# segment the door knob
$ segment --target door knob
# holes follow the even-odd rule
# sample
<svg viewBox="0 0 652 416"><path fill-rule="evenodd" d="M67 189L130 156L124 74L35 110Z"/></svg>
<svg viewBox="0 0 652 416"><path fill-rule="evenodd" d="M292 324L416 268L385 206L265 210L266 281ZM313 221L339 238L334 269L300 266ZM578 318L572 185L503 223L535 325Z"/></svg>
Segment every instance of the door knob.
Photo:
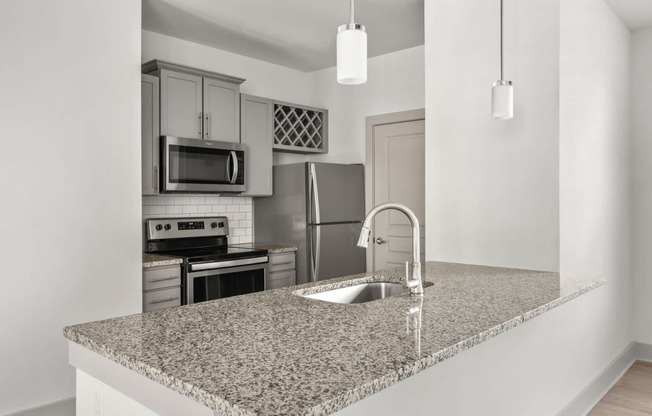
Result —
<svg viewBox="0 0 652 416"><path fill-rule="evenodd" d="M377 237L375 240L375 243L379 245L381 245L387 242L387 241L382 239L381 237Z"/></svg>

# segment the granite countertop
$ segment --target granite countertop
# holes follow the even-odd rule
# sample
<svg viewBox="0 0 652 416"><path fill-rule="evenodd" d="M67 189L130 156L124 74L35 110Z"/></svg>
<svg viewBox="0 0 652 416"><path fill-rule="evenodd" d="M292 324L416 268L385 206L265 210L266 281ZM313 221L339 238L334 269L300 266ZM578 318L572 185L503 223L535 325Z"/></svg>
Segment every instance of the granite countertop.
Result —
<svg viewBox="0 0 652 416"><path fill-rule="evenodd" d="M144 269L153 267L173 265L180 264L183 262L183 259L178 257L166 256L156 254L146 253L142 253L142 266Z"/></svg>
<svg viewBox="0 0 652 416"><path fill-rule="evenodd" d="M295 252L299 249L296 246L279 244L259 243L243 243L239 244L229 245L233 247L250 248L263 250L267 250L269 254L275 254L284 253Z"/></svg>
<svg viewBox="0 0 652 416"><path fill-rule="evenodd" d="M424 264L424 276L428 283L421 298L406 294L366 303L349 305L332 303L296 296L293 292L307 294L368 281L402 281L404 270L399 268L252 294L68 327L63 330L68 339L226 415L324 415L332 413L475 345L514 327L603 284L603 280L562 278L554 273L437 262ZM418 315L421 321L420 329L414 320Z"/></svg>

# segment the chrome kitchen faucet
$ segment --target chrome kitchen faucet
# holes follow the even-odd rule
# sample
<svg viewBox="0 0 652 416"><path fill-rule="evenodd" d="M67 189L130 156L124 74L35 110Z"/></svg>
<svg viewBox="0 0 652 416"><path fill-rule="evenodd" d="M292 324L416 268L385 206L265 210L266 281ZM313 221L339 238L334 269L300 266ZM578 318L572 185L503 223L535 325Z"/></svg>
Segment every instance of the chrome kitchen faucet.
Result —
<svg viewBox="0 0 652 416"><path fill-rule="evenodd" d="M406 284L412 295L423 295L423 287L421 274L420 255L420 235L418 219L412 211L404 205L396 203L384 203L373 208L367 215L364 220L357 246L364 248L368 248L368 242L371 231L370 226L373 219L379 212L390 209L395 209L405 214L408 218L412 227L412 244L413 258L411 266L411 276L408 262L406 262Z"/></svg>

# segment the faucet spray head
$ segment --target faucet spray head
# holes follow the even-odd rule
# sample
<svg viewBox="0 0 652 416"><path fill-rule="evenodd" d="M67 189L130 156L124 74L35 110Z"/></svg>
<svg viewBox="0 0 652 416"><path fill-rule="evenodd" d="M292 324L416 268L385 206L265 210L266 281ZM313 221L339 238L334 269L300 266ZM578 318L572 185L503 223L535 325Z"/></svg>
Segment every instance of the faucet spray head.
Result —
<svg viewBox="0 0 652 416"><path fill-rule="evenodd" d="M368 246L368 242L371 230L367 226L363 226L361 230L359 238L357 244L357 246L363 248L367 248Z"/></svg>

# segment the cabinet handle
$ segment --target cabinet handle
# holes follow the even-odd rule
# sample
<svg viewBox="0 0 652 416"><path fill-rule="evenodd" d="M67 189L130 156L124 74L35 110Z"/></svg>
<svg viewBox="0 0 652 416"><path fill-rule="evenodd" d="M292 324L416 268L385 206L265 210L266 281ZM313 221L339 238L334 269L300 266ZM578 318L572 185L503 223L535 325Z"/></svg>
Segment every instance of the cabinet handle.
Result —
<svg viewBox="0 0 652 416"><path fill-rule="evenodd" d="M270 263L273 265L285 265L290 264L293 262L291 261L287 261L283 262L274 262Z"/></svg>
<svg viewBox="0 0 652 416"><path fill-rule="evenodd" d="M170 276L168 277L161 277L157 278L149 279L149 282L157 282L171 280L176 279L180 276Z"/></svg>
<svg viewBox="0 0 652 416"><path fill-rule="evenodd" d="M174 296L168 298L156 300L148 302L148 304L152 305L155 304L162 303L175 300L179 300L180 297L178 296Z"/></svg>
<svg viewBox="0 0 652 416"><path fill-rule="evenodd" d="M210 123L210 113L206 113L205 118L206 122L205 127L205 137L206 139L210 139L210 130L211 132Z"/></svg>
<svg viewBox="0 0 652 416"><path fill-rule="evenodd" d="M198 115L198 121L199 137L202 138L202 121L203 117L202 116L202 112L199 112Z"/></svg>

